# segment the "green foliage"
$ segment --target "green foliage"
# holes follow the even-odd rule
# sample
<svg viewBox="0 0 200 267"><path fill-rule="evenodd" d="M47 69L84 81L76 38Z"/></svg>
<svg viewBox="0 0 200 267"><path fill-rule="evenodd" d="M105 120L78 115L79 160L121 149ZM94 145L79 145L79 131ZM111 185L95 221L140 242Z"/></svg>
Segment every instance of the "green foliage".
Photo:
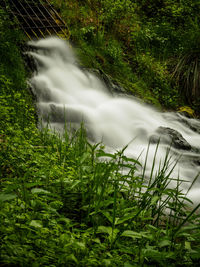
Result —
<svg viewBox="0 0 200 267"><path fill-rule="evenodd" d="M142 76L143 80L145 81L147 85L153 92L153 93L160 102L163 107L174 108L179 106L182 102L178 92L176 88L171 89L171 84L169 78L166 77L170 74L168 72L167 65L162 63L162 64L148 53L144 54L138 54L137 56L137 60L138 64L137 73ZM178 102L179 99L179 104Z"/></svg>
<svg viewBox="0 0 200 267"><path fill-rule="evenodd" d="M13 128L11 127L16 127L16 130L20 130L25 131L27 135L31 134L31 130L27 128L33 125L33 128L35 128L35 114L32 102L32 98L30 94L27 89L26 78L26 73L24 67L23 61L18 48L16 44L22 42L22 36L19 30L12 30L13 23L8 21L8 15L0 8L0 34L1 38L0 47L0 89L0 134L6 134Z"/></svg>
<svg viewBox="0 0 200 267"><path fill-rule="evenodd" d="M71 138L66 134L60 137L52 134L45 128L35 136L38 142L23 140L17 136L5 139L1 146L2 150L6 152L2 156L1 160L4 164L3 172L1 177L0 212L1 257L2 263L10 265L57 266L69 265L74 266L124 266L125 262L132 265L153 264L164 266L166 263L175 266L179 261L182 265L195 264L199 256L199 229L198 225L199 215L195 213L196 208L190 212L187 207L189 202L179 189L180 180L174 190L167 187L170 180L171 169L169 168L170 160L167 155L155 178L150 178L148 184L145 179L145 167L141 177L135 176L135 170L141 168L141 164L136 160L124 156L124 150L112 154L105 152L101 144L92 145L87 142L85 132L82 128ZM154 166L152 166L152 174L154 171ZM165 215L168 208L168 216Z"/></svg>
<svg viewBox="0 0 200 267"><path fill-rule="evenodd" d="M62 16L66 21L70 29L71 33L70 39L78 48L78 54L85 66L101 69L115 79L121 84L130 92L143 98L146 102L150 102L160 107L175 109L182 105L187 104L188 94L192 95L191 90L198 91L190 84L190 93L187 93L187 89L186 81L177 79L177 83L173 82L171 75L180 55L184 56L188 48L197 46L198 20L199 6L196 1L173 1L169 0L153 1L109 1L105 0L85 1L71 1L67 2L55 0L51 2L60 9ZM191 75L195 72L194 68L188 70L191 74L190 82L191 81L198 80ZM196 101L192 107L198 112L199 101ZM146 90L144 87L138 88L139 85L146 84ZM137 82L137 91L133 90ZM186 76L187 70L181 70L184 71Z"/></svg>
<svg viewBox="0 0 200 267"><path fill-rule="evenodd" d="M181 91L184 95L186 99L187 103L199 106L200 104L200 88L199 90L200 82L200 75L199 77L200 67L199 61L200 53L200 30L199 23L198 19L191 21L191 26L192 26L184 37L183 43L184 45L181 52L174 70L173 75Z"/></svg>
<svg viewBox="0 0 200 267"><path fill-rule="evenodd" d="M23 37L22 33L18 30L13 31L12 27L14 27L14 22L11 22L10 19L6 13L0 8L0 34L1 38L0 47L0 74L5 73L9 76L10 80L14 83L17 88L18 89L26 84L25 83L25 71L23 65L23 63L19 50L16 45L19 44Z"/></svg>
<svg viewBox="0 0 200 267"><path fill-rule="evenodd" d="M199 103L200 95L200 89L199 91L200 83L200 74L199 76L200 70L200 63L199 61L200 51L192 51L183 55L178 62L174 71L174 76L179 85L180 86L181 86L183 91L186 98L189 102L191 104L194 102L198 101Z"/></svg>

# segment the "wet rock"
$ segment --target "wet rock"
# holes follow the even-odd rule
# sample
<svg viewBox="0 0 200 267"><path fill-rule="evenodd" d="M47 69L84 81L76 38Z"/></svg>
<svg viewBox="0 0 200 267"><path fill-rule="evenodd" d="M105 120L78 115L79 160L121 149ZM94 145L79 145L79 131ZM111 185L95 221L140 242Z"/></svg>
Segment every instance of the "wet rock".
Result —
<svg viewBox="0 0 200 267"><path fill-rule="evenodd" d="M182 111L177 113L179 114L190 119L194 117L189 113L185 111Z"/></svg>
<svg viewBox="0 0 200 267"><path fill-rule="evenodd" d="M87 116L81 111L79 109L66 107L54 104L50 104L49 106L47 103L46 107L47 107L46 111L44 105L41 112L44 111L44 114L42 114L43 118L45 118L45 114L48 114L47 121L57 123L61 123L65 124L66 122L75 123L80 123L83 121L87 123Z"/></svg>
<svg viewBox="0 0 200 267"><path fill-rule="evenodd" d="M163 127L161 126L156 130L156 134L151 136L150 138L150 142L153 143L158 143L159 139L161 144L168 144L175 148L185 150L191 150L192 147L191 146L183 137L179 132L173 129L167 127Z"/></svg>
<svg viewBox="0 0 200 267"><path fill-rule="evenodd" d="M64 123L65 121L65 115L63 107L59 107L54 104L50 104L50 118L51 122L55 122Z"/></svg>
<svg viewBox="0 0 200 267"><path fill-rule="evenodd" d="M178 120L182 123L183 123L189 128L193 131L200 134L200 120L196 119L189 119L183 116L182 117L180 113L177 115L179 115L179 119Z"/></svg>
<svg viewBox="0 0 200 267"><path fill-rule="evenodd" d="M192 158L192 155L190 159L195 165L200 166L200 157L198 156L193 156Z"/></svg>
<svg viewBox="0 0 200 267"><path fill-rule="evenodd" d="M102 81L106 88L108 88L108 89L110 93L115 95L116 94L127 94L126 90L122 87L114 80L108 75L103 72L102 70L96 69L89 69L87 71L93 74L99 78Z"/></svg>

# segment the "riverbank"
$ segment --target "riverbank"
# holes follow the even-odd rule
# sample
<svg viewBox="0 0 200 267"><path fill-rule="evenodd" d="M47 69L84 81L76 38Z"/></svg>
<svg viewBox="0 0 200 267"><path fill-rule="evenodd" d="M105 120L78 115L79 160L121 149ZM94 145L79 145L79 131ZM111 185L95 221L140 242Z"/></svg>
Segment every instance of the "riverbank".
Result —
<svg viewBox="0 0 200 267"><path fill-rule="evenodd" d="M162 1L156 4L154 2L128 1L88 1L84 2L78 1L69 1L66 3L56 0L51 1L67 24L70 30L69 36L71 41L77 48L77 54L84 66L102 70L117 81L128 91L142 99L146 102L167 110L177 110L182 107L189 106L198 114L199 110L199 94L198 87L199 77L194 70L200 67L196 63L196 56L199 50L198 43L199 33L198 18L199 7L196 3L173 1L174 2Z"/></svg>

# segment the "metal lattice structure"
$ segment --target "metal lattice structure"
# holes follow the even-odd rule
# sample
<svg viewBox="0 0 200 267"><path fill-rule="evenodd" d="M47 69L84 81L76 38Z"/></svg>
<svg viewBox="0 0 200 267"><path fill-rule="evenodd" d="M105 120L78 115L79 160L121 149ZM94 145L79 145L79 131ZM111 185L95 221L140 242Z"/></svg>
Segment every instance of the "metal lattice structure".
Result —
<svg viewBox="0 0 200 267"><path fill-rule="evenodd" d="M36 39L50 35L58 35L62 37L68 37L69 33L66 25L59 15L51 5L48 0L11 0L7 1L1 0L0 5L6 8L12 19L16 18L18 21L20 26L25 33L29 39L37 38Z"/></svg>

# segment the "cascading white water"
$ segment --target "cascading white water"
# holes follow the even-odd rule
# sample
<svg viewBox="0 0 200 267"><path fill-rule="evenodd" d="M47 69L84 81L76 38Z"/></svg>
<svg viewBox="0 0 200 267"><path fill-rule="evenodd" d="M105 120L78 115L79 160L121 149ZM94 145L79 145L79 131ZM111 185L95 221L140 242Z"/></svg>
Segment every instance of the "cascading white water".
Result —
<svg viewBox="0 0 200 267"><path fill-rule="evenodd" d="M81 70L76 63L76 59L70 45L64 41L57 38L47 38L35 42L31 41L29 45L36 48L34 52L29 52L35 59L37 63L38 71L30 81L34 92L37 97L39 114L45 123L49 119L50 126L60 130L66 121L71 123L75 127L83 121L90 137L92 141L98 142L102 142L110 149L114 151L129 145L125 152L128 156L137 159L140 154L139 161L144 164L147 149L150 137L158 135L157 130L160 126L170 128L178 131L193 149L179 150L175 148L171 149L172 158L176 155L183 155L183 159L176 166L171 176L175 178L179 177L191 182L200 171L200 134L192 130L189 125L198 125L200 130L200 122L193 119L189 119L175 113L161 113L154 109L142 103L138 99L131 97L113 96L105 86L101 80L89 72ZM150 145L146 170L146 175L151 172L154 153L155 155L156 144ZM168 145L164 142L166 144L160 144L158 150L156 160L157 170L161 161L165 157ZM200 201L200 182L197 181L194 188L190 191L189 196L195 203ZM190 184L186 182L182 184L183 191L186 191Z"/></svg>

